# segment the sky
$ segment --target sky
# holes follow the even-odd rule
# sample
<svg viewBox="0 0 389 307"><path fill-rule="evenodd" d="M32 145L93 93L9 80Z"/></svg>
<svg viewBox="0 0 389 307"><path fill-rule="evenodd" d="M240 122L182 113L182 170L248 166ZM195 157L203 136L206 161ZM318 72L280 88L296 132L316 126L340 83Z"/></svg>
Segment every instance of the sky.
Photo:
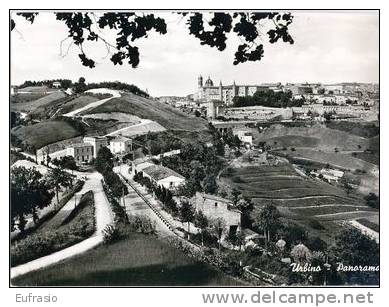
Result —
<svg viewBox="0 0 389 307"><path fill-rule="evenodd" d="M197 88L197 79L200 74L206 79L209 75L216 85L221 81L224 85L231 84L235 80L236 84L258 84L266 82L320 82L325 83L348 82L379 82L379 26L378 11L299 11L293 12L294 20L290 27L290 32L295 41L293 45L281 42L274 44L270 44L263 40L265 53L261 61L233 65L234 53L239 43L235 36L229 35L227 42L227 48L222 52L208 46L204 46L193 36L189 34L184 22L178 16L168 12L157 13L167 21L167 34L163 35L153 32L146 38L136 42L140 52L140 64L135 69L128 65L115 66L110 61L103 43L84 46L86 53L96 60L96 67L92 69L82 66L78 57L79 49L73 45L68 49L71 40L67 38L67 27L62 23L55 20L55 16L49 12L40 13L32 25L20 17L13 17L16 22L16 28L11 35L11 84L18 85L27 80L38 80L64 78L75 80L84 76L87 82L112 81L117 80L135 85L155 96L173 95L182 96L195 92ZM112 32L102 30L101 35L114 43Z"/></svg>

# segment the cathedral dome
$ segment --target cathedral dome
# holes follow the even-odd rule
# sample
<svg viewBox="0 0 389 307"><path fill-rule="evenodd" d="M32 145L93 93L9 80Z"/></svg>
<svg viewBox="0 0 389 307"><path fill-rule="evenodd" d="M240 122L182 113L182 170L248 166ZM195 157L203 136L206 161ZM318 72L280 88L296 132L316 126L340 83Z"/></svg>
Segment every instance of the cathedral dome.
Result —
<svg viewBox="0 0 389 307"><path fill-rule="evenodd" d="M209 76L205 83L205 87L206 86L210 87L214 85L212 80L211 80Z"/></svg>

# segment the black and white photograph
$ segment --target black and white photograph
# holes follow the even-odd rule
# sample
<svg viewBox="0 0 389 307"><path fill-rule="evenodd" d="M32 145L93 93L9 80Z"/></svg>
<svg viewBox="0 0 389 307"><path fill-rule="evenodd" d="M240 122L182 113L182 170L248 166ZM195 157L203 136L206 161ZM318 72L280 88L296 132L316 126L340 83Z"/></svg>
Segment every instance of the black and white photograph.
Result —
<svg viewBox="0 0 389 307"><path fill-rule="evenodd" d="M304 10L300 9L254 10L167 10L134 9L112 10L9 10L10 45L9 50L9 287L279 287L380 287L380 10Z"/></svg>

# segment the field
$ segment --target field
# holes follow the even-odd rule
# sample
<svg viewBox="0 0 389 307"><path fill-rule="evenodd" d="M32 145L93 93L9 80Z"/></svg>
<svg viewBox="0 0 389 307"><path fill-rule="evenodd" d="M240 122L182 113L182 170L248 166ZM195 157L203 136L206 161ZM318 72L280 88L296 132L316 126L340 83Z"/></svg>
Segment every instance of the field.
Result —
<svg viewBox="0 0 389 307"><path fill-rule="evenodd" d="M10 100L11 104L18 103L28 103L28 102L37 100L47 95L48 94L38 93L33 93L29 94L16 94L10 97Z"/></svg>
<svg viewBox="0 0 389 307"><path fill-rule="evenodd" d="M167 129L199 130L207 129L207 122L200 118L186 114L168 105L135 95L128 93L119 98L114 98L103 104L93 109L88 110L83 114L91 114L113 112L119 112L126 113L137 116L144 119L149 119L157 122Z"/></svg>
<svg viewBox="0 0 389 307"><path fill-rule="evenodd" d="M358 122L336 121L331 121L325 124L329 128L338 130L350 133L351 134L367 138L375 137L375 136L379 135L379 122L365 123Z"/></svg>
<svg viewBox="0 0 389 307"><path fill-rule="evenodd" d="M330 243L333 242L334 236L338 233L342 226L342 220L348 220L365 217L378 216L378 211L366 206L362 197L354 193L349 195L342 189L336 186L317 180L301 176L297 173L291 164L285 163L276 165L255 165L243 167L229 167L221 174L220 183L229 185L234 188L238 189L244 196L251 198L255 205L252 216L257 215L260 208L266 204L272 204L276 206L283 217L307 228L309 232L317 236ZM323 229L315 229L310 223L311 219L325 221L323 224Z"/></svg>
<svg viewBox="0 0 389 307"><path fill-rule="evenodd" d="M292 146L299 147L307 147L325 150L326 151L334 151L334 148L338 148L341 151L347 151L364 150L369 147L369 139L343 131L335 129L330 129L323 125L317 124L311 127L288 127L277 124L264 129L263 132L257 133L255 136L256 142L263 141L269 142L268 144L274 147L288 147ZM274 146L274 141L276 141L278 145ZM295 142L293 146L291 142Z"/></svg>
<svg viewBox="0 0 389 307"><path fill-rule="evenodd" d="M308 148L295 148L294 152L290 150L284 152L293 157L305 158L311 160L325 164L327 163L341 169L354 170L358 169L360 170L371 171L375 166L370 163L354 157L347 153L333 152L328 152L320 151Z"/></svg>
<svg viewBox="0 0 389 307"><path fill-rule="evenodd" d="M24 286L163 286L240 286L239 282L218 271L206 264L196 262L180 251L175 249L153 236L136 233L131 233L124 239L109 245L100 246L81 255L50 267L15 278L11 281L13 285Z"/></svg>
<svg viewBox="0 0 389 307"><path fill-rule="evenodd" d="M20 140L27 145L32 146L38 149L46 145L62 140L78 136L82 133L79 131L69 123L65 121L59 120L50 120L27 126L22 126L16 127L11 130L11 134L16 137Z"/></svg>
<svg viewBox="0 0 389 307"><path fill-rule="evenodd" d="M90 103L100 100L99 98L89 95L84 94L74 98L64 104L61 108L59 112L60 114L64 114L70 112L74 110L85 106L89 104Z"/></svg>
<svg viewBox="0 0 389 307"><path fill-rule="evenodd" d="M312 126L286 126L279 124L270 125L261 131L253 129L255 140L257 142L266 142L266 145L270 146L275 154L286 158L293 163L300 164L307 170L323 168L328 164L334 168L346 171L345 177L352 178L352 184L357 185L357 189L360 193L367 194L371 192L379 194L379 126L375 123L361 123L337 121L324 124L316 124Z"/></svg>
<svg viewBox="0 0 389 307"><path fill-rule="evenodd" d="M11 103L11 110L26 112L30 112L33 111L38 108L42 108L49 105L54 102L64 98L68 96L65 93L61 91L57 91L43 96L35 100L31 100L23 102L13 103ZM34 94L34 98L39 97ZM28 94L23 94L26 95Z"/></svg>
<svg viewBox="0 0 389 307"><path fill-rule="evenodd" d="M234 187L238 189L246 196L259 203L270 202L286 207L305 206L313 206L331 204L353 204L361 199L351 199L343 190L331 185L325 183L300 176L291 165L285 163L276 166L264 165L239 168L228 168L221 174L221 179L229 183Z"/></svg>

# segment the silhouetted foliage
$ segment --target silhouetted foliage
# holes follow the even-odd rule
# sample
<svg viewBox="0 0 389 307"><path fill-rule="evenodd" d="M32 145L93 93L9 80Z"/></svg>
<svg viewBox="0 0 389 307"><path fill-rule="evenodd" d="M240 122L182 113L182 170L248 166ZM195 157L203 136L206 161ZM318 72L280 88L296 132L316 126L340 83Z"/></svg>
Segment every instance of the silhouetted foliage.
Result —
<svg viewBox="0 0 389 307"><path fill-rule="evenodd" d="M167 34L167 25L165 19L158 17L151 13L125 12L109 12L100 14L91 12L55 12L56 20L64 23L68 29L68 36L79 49L78 56L83 66L94 68L96 64L95 60L88 56L84 47L85 42L103 42L111 61L115 65L121 65L125 62L135 69L138 65L140 60L140 53L138 47L134 45L135 41L142 38L147 38L150 32L154 31L162 35ZM207 13L191 12L174 12L180 15L189 31L189 35L193 35L199 40L201 45L207 45L221 51L226 49L227 34L234 32L241 42L237 49L233 63L235 65L249 61L260 61L264 55L264 48L263 41L267 41L271 44L281 41L292 44L295 42L289 33L289 27L293 21L292 13L266 12L257 12L253 13L245 12L226 13L222 12ZM111 43L101 35L100 29L108 29L115 31L115 43ZM33 23L38 13L16 13L20 16ZM11 31L16 27L15 16L11 21Z"/></svg>

